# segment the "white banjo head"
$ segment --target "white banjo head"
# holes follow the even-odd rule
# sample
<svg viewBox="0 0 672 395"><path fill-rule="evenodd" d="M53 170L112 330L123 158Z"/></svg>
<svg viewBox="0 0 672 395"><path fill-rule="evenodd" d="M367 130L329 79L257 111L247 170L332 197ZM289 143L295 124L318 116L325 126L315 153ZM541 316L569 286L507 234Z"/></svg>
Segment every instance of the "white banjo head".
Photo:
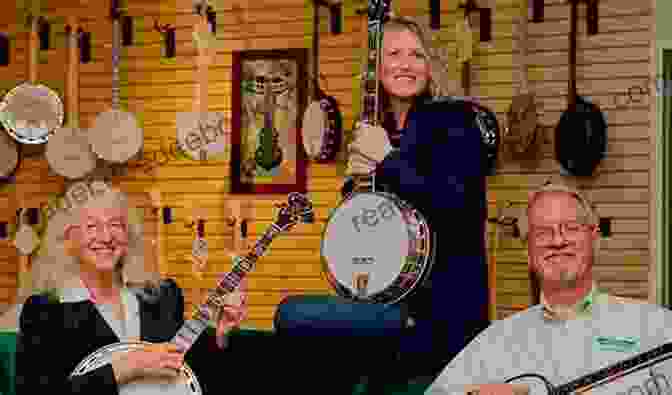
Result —
<svg viewBox="0 0 672 395"><path fill-rule="evenodd" d="M304 148L309 158L314 159L319 155L321 148L323 131L326 120L326 115L322 109L319 101L313 101L308 107L305 112L302 124L302 136Z"/></svg>
<svg viewBox="0 0 672 395"><path fill-rule="evenodd" d="M112 109L98 115L94 122L94 126L89 131L89 139L93 152L106 161L117 163L123 163L127 161L137 154L141 149L143 145L143 131L139 126L137 120L133 114L125 111Z"/></svg>
<svg viewBox="0 0 672 395"><path fill-rule="evenodd" d="M135 380L125 385L119 387L119 395L202 395L202 390L198 381L192 370L185 362L178 376L174 379L168 378L151 378L151 377ZM122 342L109 345L99 349L80 362L71 374L71 376L80 376L109 363L120 354L139 349L152 343L139 341L135 342Z"/></svg>
<svg viewBox="0 0 672 395"><path fill-rule="evenodd" d="M96 165L96 157L91 149L86 131L78 128L60 128L50 139L47 145L45 155L50 167L57 173L65 177L73 179L80 178L85 176L95 169Z"/></svg>
<svg viewBox="0 0 672 395"><path fill-rule="evenodd" d="M50 136L55 130L63 125L64 115L63 103L56 93L45 85L33 84L26 82L14 88L6 94L5 98L0 104L0 121L11 136L20 143L27 144L42 144L47 142Z"/></svg>
<svg viewBox="0 0 672 395"><path fill-rule="evenodd" d="M205 158L211 158L224 154L227 146L227 137L228 133L227 120L222 112L209 112L205 113L195 112L186 112L184 113L178 113L176 117L177 135L177 140L180 145L181 150L194 160L199 160L203 159L201 151L204 151Z"/></svg>
<svg viewBox="0 0 672 395"><path fill-rule="evenodd" d="M385 291L396 279L408 255L411 241L407 224L403 219L401 210L388 199L381 195L373 193L361 193L346 201L333 212L325 228L322 241L322 255L332 276L352 292L357 293L352 279L358 273L368 273L368 294L374 294Z"/></svg>
<svg viewBox="0 0 672 395"><path fill-rule="evenodd" d="M0 177L8 177L12 175L18 166L19 158L19 148L17 142L11 138L4 131L0 131Z"/></svg>

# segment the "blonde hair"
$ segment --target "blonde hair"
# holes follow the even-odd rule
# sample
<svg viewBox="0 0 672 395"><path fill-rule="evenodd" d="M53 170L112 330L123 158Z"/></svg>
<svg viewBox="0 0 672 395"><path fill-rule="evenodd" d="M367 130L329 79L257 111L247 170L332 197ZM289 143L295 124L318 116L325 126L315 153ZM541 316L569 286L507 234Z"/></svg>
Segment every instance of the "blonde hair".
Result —
<svg viewBox="0 0 672 395"><path fill-rule="evenodd" d="M432 45L432 37L427 26L413 18L400 16L393 16L383 25L383 36L387 30L398 31L407 30L414 34L417 38L423 51L429 66L430 79L428 85L429 94L434 98L438 97L451 95L449 87L451 83L448 77L445 67L445 61L440 54L439 50Z"/></svg>
<svg viewBox="0 0 672 395"><path fill-rule="evenodd" d="M79 262L77 257L72 256L69 250L70 246L65 231L67 225L80 225L82 209L91 208L116 208L128 213L130 208L126 194L116 188L108 187L103 190L97 189L95 185L90 189L94 192L87 201L80 205L74 206L66 210L58 210L50 220L44 240L48 247L46 251L35 259L30 283L20 290L17 302L21 303L34 292L52 289L60 290L77 284L79 280ZM127 221L127 227L129 242L127 255L123 257L115 269L120 283L132 288L142 287L157 288L160 282L159 273L146 271L144 263L144 242L142 221Z"/></svg>

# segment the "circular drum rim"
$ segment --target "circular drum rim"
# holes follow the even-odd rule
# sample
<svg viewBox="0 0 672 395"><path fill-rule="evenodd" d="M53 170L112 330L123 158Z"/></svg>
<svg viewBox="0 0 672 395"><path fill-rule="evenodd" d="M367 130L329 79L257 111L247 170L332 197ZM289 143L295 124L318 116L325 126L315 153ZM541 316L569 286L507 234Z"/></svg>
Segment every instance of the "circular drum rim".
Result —
<svg viewBox="0 0 672 395"><path fill-rule="evenodd" d="M5 107L8 106L13 97L23 90L42 90L53 104L56 108L57 118L58 116L56 127L49 129L47 133L37 138L30 138L19 135L11 123L7 121L4 117L0 117L0 122L8 134L16 141L23 144L45 144L57 129L63 126L64 118L64 105L61 99L56 92L47 86L42 84L34 84L26 82L15 87L8 92L0 103L0 111L4 111Z"/></svg>
<svg viewBox="0 0 672 395"><path fill-rule="evenodd" d="M144 341L134 341L130 342L126 342L114 343L98 349L90 354L75 367L69 377L80 376L98 367L94 363L101 360L105 361L100 365L110 362L108 356L116 352L126 352L134 349L138 349L144 346L152 346L156 344ZM195 374L185 361L182 366L181 373L192 384L185 386L191 389L191 393L197 395L202 395L202 389ZM92 364L94 367L90 368Z"/></svg>
<svg viewBox="0 0 672 395"><path fill-rule="evenodd" d="M422 285L426 280L433 267L436 243L436 235L431 230L424 216L417 210L394 194L387 192L378 191L374 192L354 192L347 195L329 215L326 224L321 231L320 254L320 259L322 267L322 272L331 286L339 296L354 301L379 303L391 305L401 301ZM399 273L394 281L384 290L366 297L362 298L355 294L346 286L336 279L324 254L327 229L338 210L349 201L361 194L374 194L393 201L402 214L407 225L409 220L407 215L413 215L413 220L417 223L418 229L415 236L409 235L409 237L414 238L416 243L421 242L424 234L425 243L424 254L418 248L414 249L416 258L419 263L416 267L415 276L410 287L406 285L403 289L395 286L404 280L403 273ZM410 254L407 259L411 258Z"/></svg>

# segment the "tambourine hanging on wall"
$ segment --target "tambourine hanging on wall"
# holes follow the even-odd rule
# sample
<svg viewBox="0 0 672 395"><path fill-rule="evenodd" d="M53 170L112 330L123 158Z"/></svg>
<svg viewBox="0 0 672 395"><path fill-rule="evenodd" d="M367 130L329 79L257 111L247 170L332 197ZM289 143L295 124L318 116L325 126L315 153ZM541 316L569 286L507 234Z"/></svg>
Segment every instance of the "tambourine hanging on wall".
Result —
<svg viewBox="0 0 672 395"><path fill-rule="evenodd" d="M0 121L9 134L17 141L24 144L41 144L46 143L55 130L62 126L64 118L64 109L63 104L57 93L46 86L36 83L37 77L38 36L37 30L39 18L32 17L31 22L31 31L29 35L29 81L21 84L8 92L0 104Z"/></svg>
<svg viewBox="0 0 672 395"><path fill-rule="evenodd" d="M315 100L309 105L304 114L302 125L302 132L304 148L309 158L318 163L325 163L334 160L340 148L342 140L342 116L336 99L328 95L318 87L316 87L317 93Z"/></svg>

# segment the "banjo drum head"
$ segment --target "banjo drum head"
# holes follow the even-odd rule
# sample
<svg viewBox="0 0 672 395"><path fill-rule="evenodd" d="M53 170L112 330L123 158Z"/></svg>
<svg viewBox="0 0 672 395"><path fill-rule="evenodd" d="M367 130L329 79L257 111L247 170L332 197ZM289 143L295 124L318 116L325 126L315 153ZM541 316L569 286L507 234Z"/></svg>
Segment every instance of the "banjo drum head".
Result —
<svg viewBox="0 0 672 395"><path fill-rule="evenodd" d="M226 124L227 120L223 113L219 112L209 112L205 113L195 112L193 113L178 113L176 118L177 134L177 140L182 150L193 160L201 160L201 152L205 150L206 158L216 157L225 153L227 146L227 128Z"/></svg>
<svg viewBox="0 0 672 395"><path fill-rule="evenodd" d="M56 173L69 178L74 179L83 177L95 169L96 165L96 158L90 147L86 131L76 128L62 128L52 136L47 144L45 155L50 166Z"/></svg>
<svg viewBox="0 0 672 395"><path fill-rule="evenodd" d="M55 92L46 86L28 83L24 83L11 90L0 104L0 121L9 134L17 141L24 144L42 144L47 142L51 134L58 128L62 126L64 119L64 110L62 101Z"/></svg>
<svg viewBox="0 0 672 395"><path fill-rule="evenodd" d="M13 175L18 166L19 160L19 148L17 142L11 138L4 130L0 130L0 178L8 178Z"/></svg>
<svg viewBox="0 0 672 395"><path fill-rule="evenodd" d="M322 135L326 119L325 113L321 108L320 101L313 101L308 107L305 112L302 124L302 136L304 148L309 158L314 159L318 157L321 149Z"/></svg>
<svg viewBox="0 0 672 395"><path fill-rule="evenodd" d="M191 369L185 361L179 375L175 378L165 378L149 377L135 380L125 385L119 387L119 395L201 395L202 391L199 382ZM112 344L105 347L101 348L88 356L82 361L77 366L71 374L71 376L80 376L111 362L118 354L140 349L144 346L153 344L145 342L139 341L137 342L125 342Z"/></svg>
<svg viewBox="0 0 672 395"><path fill-rule="evenodd" d="M360 273L368 274L366 299L388 303L394 303L413 289L394 289L393 284L398 283L403 265L408 262L411 248L415 248L414 224L408 221L408 213L403 211L392 197L385 193L357 193L346 200L330 215L322 237L321 254L328 279L340 294L347 297L358 294L355 284L355 277ZM424 271L423 264L414 266ZM411 273L421 277L422 273Z"/></svg>
<svg viewBox="0 0 672 395"><path fill-rule="evenodd" d="M129 160L141 150L143 143L143 134L142 130L139 126L136 118L129 112L118 110L109 110L101 114L95 119L94 126L89 131L89 138L92 149L98 156L107 161L118 163L123 163Z"/></svg>

